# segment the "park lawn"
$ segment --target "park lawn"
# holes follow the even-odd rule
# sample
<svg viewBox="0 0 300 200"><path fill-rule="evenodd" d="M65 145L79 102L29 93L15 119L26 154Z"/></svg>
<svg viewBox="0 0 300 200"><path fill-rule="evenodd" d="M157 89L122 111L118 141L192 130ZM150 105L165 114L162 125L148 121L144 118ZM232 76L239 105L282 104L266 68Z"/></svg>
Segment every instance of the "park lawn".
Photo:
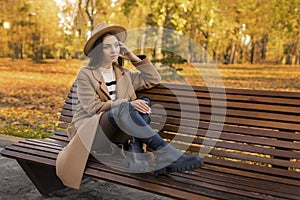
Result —
<svg viewBox="0 0 300 200"><path fill-rule="evenodd" d="M218 64L212 67L208 67L205 65L193 64L188 67L184 70L178 72L185 77L189 84L194 85L207 85L213 87L222 87L231 88L248 89L281 91L300 92L300 65L252 65L248 64L232 65L228 65Z"/></svg>
<svg viewBox="0 0 300 200"><path fill-rule="evenodd" d="M75 77L78 70L81 65L82 61L73 60L71 61L48 61L42 64L35 64L27 60L10 61L7 59L1 59L0 66L0 134L7 134L21 137L32 138L41 138L48 137L53 133L58 120L61 108Z"/></svg>
<svg viewBox="0 0 300 200"><path fill-rule="evenodd" d="M6 134L28 138L43 138L48 137L53 134L58 122L60 112L70 88L83 61L79 60L48 60L43 63L37 64L27 60L10 61L9 59L0 59L0 134ZM181 65L176 67L183 68L183 70L176 72L176 76L185 78L178 79L167 75L171 73L162 73L163 82L167 82L182 83L194 85L206 85L214 87L223 86L233 88L255 89L285 91L300 91L300 66L270 65L219 65L213 67L205 65L194 64L192 65Z"/></svg>

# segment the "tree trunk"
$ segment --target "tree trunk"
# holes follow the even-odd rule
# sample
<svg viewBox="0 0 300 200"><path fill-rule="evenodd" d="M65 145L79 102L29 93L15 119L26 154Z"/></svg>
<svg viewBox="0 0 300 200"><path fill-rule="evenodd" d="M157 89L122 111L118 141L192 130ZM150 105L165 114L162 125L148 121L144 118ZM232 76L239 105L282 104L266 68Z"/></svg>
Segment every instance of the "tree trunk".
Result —
<svg viewBox="0 0 300 200"><path fill-rule="evenodd" d="M94 27L94 20L93 15L94 9L93 0L92 1L88 0L86 0L85 11L88 17L88 18L90 25L90 30L92 31ZM91 6L91 11L89 11L89 6Z"/></svg>
<svg viewBox="0 0 300 200"><path fill-rule="evenodd" d="M156 44L155 50L156 48L155 55L155 59L161 59L163 58L162 51L162 46L164 31L163 27L161 27L157 29L157 39L155 44Z"/></svg>
<svg viewBox="0 0 300 200"><path fill-rule="evenodd" d="M262 48L261 46L261 60L264 61L265 61L266 57L267 49L268 38L268 34L264 34L262 39L261 42L262 46L261 44Z"/></svg>
<svg viewBox="0 0 300 200"><path fill-rule="evenodd" d="M23 53L24 49L23 42L21 42L20 47L20 59L21 59L25 58L23 57Z"/></svg>
<svg viewBox="0 0 300 200"><path fill-rule="evenodd" d="M255 51L255 44L253 41L250 53L250 63L253 64L254 64L254 59L255 55L254 57Z"/></svg>
<svg viewBox="0 0 300 200"><path fill-rule="evenodd" d="M295 64L298 64L296 65L300 64L300 55L299 54L297 55L296 56Z"/></svg>
<svg viewBox="0 0 300 200"><path fill-rule="evenodd" d="M230 64L234 64L235 62L235 57L236 45L233 43L232 42L231 48L229 62L230 60Z"/></svg>

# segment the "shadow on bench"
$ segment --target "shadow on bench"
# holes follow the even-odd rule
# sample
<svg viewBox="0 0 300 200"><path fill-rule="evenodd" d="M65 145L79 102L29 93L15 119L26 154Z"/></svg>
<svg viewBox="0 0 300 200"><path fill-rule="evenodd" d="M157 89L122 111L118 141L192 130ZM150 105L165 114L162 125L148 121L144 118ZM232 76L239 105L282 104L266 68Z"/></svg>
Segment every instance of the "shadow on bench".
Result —
<svg viewBox="0 0 300 200"><path fill-rule="evenodd" d="M200 153L204 156L205 166L196 170L170 174L166 176L157 176L151 173L141 174L131 174L110 168L90 158L85 171L85 176L98 178L146 191L170 197L184 199L299 199L300 193L300 93L227 89L225 94L223 89L195 86L191 87L183 85L167 84L162 84L157 87L139 92L138 95L150 97L153 105L151 126L159 132L161 136L178 148L189 153ZM55 174L55 163L58 152L67 144L69 140L66 135L65 129L71 121L77 99L76 90L76 84L74 84L63 107L58 127L54 135L48 139L29 139L7 146L0 155L16 159L42 195L46 195L64 187Z"/></svg>

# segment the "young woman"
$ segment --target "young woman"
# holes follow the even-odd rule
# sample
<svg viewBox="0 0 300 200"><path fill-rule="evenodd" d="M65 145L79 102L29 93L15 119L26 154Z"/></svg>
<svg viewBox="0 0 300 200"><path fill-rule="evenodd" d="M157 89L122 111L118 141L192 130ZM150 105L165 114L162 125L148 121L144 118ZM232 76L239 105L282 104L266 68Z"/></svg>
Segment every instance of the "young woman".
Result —
<svg viewBox="0 0 300 200"><path fill-rule="evenodd" d="M129 172L148 172L154 169L156 174L163 174L176 171L189 170L203 165L203 162L199 156L190 156L182 153L163 140L148 124L150 120L149 115L151 112L150 101L147 97L137 98L135 91L153 87L159 83L161 78L155 67L151 63L146 56L137 56L123 43L126 39L127 35L127 31L124 27L117 25L109 25L105 23L101 23L94 30L91 37L87 42L84 48L84 53L90 59L88 65L80 69L77 76L77 91L78 99L77 108L70 125L67 130L70 141L68 145L60 152L57 159L56 170L57 174L66 186L74 188L79 188L87 160L90 154L102 162L103 155L111 155L120 149L117 145L125 146L124 164L128 167ZM152 166L146 156L144 156L142 147L145 144L154 151L156 165ZM129 60L135 66L138 72L131 71L122 67L122 59Z"/></svg>

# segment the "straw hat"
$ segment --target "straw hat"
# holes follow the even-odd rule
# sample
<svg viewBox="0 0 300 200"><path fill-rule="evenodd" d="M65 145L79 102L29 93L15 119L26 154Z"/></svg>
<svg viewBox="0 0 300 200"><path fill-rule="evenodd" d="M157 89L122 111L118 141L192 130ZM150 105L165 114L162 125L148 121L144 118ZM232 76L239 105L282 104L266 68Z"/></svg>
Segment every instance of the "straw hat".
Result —
<svg viewBox="0 0 300 200"><path fill-rule="evenodd" d="M105 33L110 32L117 34L117 39L118 37L119 41L123 42L126 40L127 36L127 32L125 28L123 26L119 25L110 25L105 23L101 23L93 29L91 36L86 43L84 47L84 54L87 56L90 52L92 49L95 42L99 37Z"/></svg>

